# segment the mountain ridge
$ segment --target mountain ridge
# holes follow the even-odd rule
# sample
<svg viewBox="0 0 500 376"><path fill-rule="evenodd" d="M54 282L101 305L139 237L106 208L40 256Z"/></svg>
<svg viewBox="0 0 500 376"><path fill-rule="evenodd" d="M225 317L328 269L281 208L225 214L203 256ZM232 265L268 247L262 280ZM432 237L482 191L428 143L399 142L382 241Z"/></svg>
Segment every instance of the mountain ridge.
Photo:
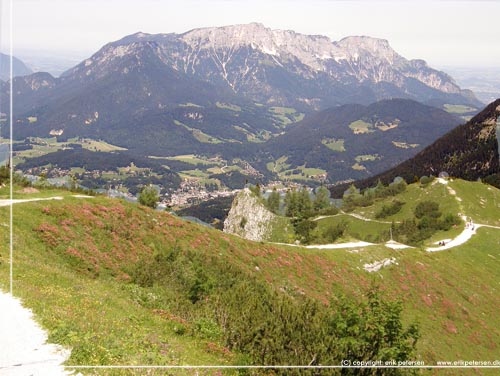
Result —
<svg viewBox="0 0 500 376"><path fill-rule="evenodd" d="M460 119L442 110L407 99L387 99L365 106L358 104L351 104L330 108L310 115L300 122L292 126L285 134L275 137L263 145L263 150L277 159L284 155L288 157L286 163L296 167L304 163L311 167L321 168L328 172L329 181L332 182L379 173L415 154L444 134L460 124Z"/></svg>
<svg viewBox="0 0 500 376"><path fill-rule="evenodd" d="M390 97L389 93L384 93L379 84L390 83L394 92L400 96L423 101L436 100L449 100L478 105L478 101L470 91L460 89L449 75L431 68L422 60L407 60L391 48L387 40L363 36L346 37L337 42L325 36L299 34L290 30L273 30L257 23L194 29L184 33L154 34L136 33L107 44L93 56L65 72L62 77L78 74L87 74L99 57L101 62L131 53L142 44L150 43L160 60L181 72L229 88L236 93L243 94L255 101L273 104L300 106L304 108L315 109L345 103L342 98L345 90L339 83L350 84L349 96L359 97L357 103ZM285 86L293 82L301 86L302 93ZM366 97L369 89L380 93L372 97ZM328 81L327 85L315 81L319 80Z"/></svg>
<svg viewBox="0 0 500 376"><path fill-rule="evenodd" d="M375 176L355 182L356 187L363 189L374 185L379 180L386 184L399 176L410 182L423 176L436 176L443 171L453 177L472 181L478 179L489 178L494 182L499 180L498 175L500 171L500 149L498 135L500 135L500 98L488 105L465 124L460 125L435 141L412 158L405 161L395 167ZM347 189L347 184L331 187L332 194L338 197Z"/></svg>
<svg viewBox="0 0 500 376"><path fill-rule="evenodd" d="M22 76L28 75L34 72L21 60L13 55L12 60L13 64L12 69L13 77ZM0 80L6 81L10 80L10 56L6 54L0 52Z"/></svg>

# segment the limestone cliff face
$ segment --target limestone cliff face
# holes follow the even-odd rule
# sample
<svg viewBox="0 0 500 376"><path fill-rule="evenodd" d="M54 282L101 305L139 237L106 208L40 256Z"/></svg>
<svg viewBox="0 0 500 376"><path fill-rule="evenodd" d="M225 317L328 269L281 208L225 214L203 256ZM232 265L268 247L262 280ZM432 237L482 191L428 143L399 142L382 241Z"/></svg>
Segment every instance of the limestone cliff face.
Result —
<svg viewBox="0 0 500 376"><path fill-rule="evenodd" d="M235 197L227 218L224 222L224 232L234 234L247 239L257 241L267 240L270 234L272 223L276 216L264 207L257 197L248 189L246 188Z"/></svg>

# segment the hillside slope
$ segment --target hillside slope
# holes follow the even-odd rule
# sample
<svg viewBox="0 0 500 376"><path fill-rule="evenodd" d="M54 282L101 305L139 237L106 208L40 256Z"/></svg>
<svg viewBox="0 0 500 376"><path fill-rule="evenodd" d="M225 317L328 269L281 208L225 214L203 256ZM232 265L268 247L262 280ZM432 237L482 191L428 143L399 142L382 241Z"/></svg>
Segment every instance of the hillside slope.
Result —
<svg viewBox="0 0 500 376"><path fill-rule="evenodd" d="M25 76L33 73L33 71L25 65L25 63L16 57L14 55L12 61L13 62L12 71L13 77L21 76ZM10 56L2 53L0 53L0 80L6 81L10 80Z"/></svg>
<svg viewBox="0 0 500 376"><path fill-rule="evenodd" d="M323 169L328 173L328 180L332 182L350 179L359 179L382 172L416 154L434 141L461 123L460 119L439 109L406 99L391 99L377 102L368 106L356 105L346 105L325 110L309 116L295 125L283 135L276 137L263 145L263 150L271 155L276 160L285 158L290 171L303 165ZM285 177L283 171L279 171Z"/></svg>
<svg viewBox="0 0 500 376"><path fill-rule="evenodd" d="M414 157L387 171L376 176L357 182L356 187L363 188L375 185L379 179L386 184L398 176L402 176L407 182L412 182L421 177L431 175L436 176L444 171L451 176L468 180L473 180L495 176L500 172L500 163L499 159L500 147L499 139L500 131L499 121L500 117L500 99L497 99L466 123L452 130L423 150ZM339 197L346 188L346 184L331 188L333 194Z"/></svg>
<svg viewBox="0 0 500 376"><path fill-rule="evenodd" d="M248 241L179 219L166 213L103 197L87 198L72 197L68 192L43 192L44 196L60 195L64 199L22 203L14 205L15 256L14 261L14 288L50 332L50 341L74 348L69 362L73 364L234 364L265 363L252 346L238 347L235 337L226 341L224 324L238 331L246 320L257 330L270 330L257 325L275 317L279 320L279 310L274 304L284 299L298 309L305 310L301 299L310 299L335 308L345 294L353 305L366 299L367 288L383 279L384 303L391 296L399 296L404 304L403 323L419 322L421 334L415 357L429 364L446 359L493 359L498 352L500 322L495 310L500 303L497 291L500 254L500 232L493 228L480 228L476 236L462 246L442 252L429 253L417 248L396 250L377 244L366 248L334 251L280 246ZM498 225L497 207L500 202L500 191L482 184L456 181L451 186L462 201L455 200L464 214ZM269 309L267 315L222 323L244 303L246 308L257 296L249 291L258 291L266 300L258 300L251 310ZM0 256L0 284L5 288L8 282L8 233L2 225ZM397 263L369 274L362 265L394 257ZM442 186L434 185L432 189L443 194ZM294 361L306 363L306 352L304 357ZM3 207L0 212L6 214L9 208Z"/></svg>

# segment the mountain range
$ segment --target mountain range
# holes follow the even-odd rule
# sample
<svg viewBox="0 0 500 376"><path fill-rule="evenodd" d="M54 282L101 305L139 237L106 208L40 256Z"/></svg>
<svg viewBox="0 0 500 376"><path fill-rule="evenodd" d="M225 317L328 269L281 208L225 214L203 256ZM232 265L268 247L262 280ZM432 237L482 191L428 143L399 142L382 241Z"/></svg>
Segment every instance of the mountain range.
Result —
<svg viewBox="0 0 500 376"><path fill-rule="evenodd" d="M426 103L447 103L480 105L470 91L461 89L446 73L430 68L423 60L407 60L394 51L386 40L368 37L347 37L337 42L331 41L328 37L304 35L290 31L274 30L255 24L196 29L183 34L151 34L137 33L106 45L92 56L64 73L60 79L37 75L16 80L14 84L19 113L51 102L52 97L64 98L79 97L86 94L85 89L97 86L104 80L112 81L115 77L143 76L142 87L129 87L130 94L136 88L135 98L143 91L153 103L165 106L182 103L185 98L185 88L210 83L220 92L226 91L259 103L280 106L291 106L306 112L347 103L357 103L368 104L381 99L396 97L413 99ZM39 93L31 106L24 105L23 98L29 90L38 92L40 85L52 89L50 95ZM163 95L160 100L153 84L158 79L163 79L161 90L170 92L168 96Z"/></svg>
<svg viewBox="0 0 500 376"><path fill-rule="evenodd" d="M197 29L181 34L155 34L136 33L106 46L97 54L65 74L70 75L101 71L102 65L124 55L132 53L142 45L148 44L163 63L189 76L208 81L259 102L272 105L296 107L304 111L321 109L345 103L370 103L384 98L399 97L418 100L423 102L460 103L478 103L471 92L461 90L451 77L444 73L431 68L422 60L407 60L391 48L387 40L361 36L347 37L337 42L324 36L300 34L289 30L272 30L257 22L251 24Z"/></svg>
<svg viewBox="0 0 500 376"><path fill-rule="evenodd" d="M460 106L474 112L481 104L470 91L461 89L448 74L430 68L423 60L407 60L394 51L386 40L368 37L348 37L336 42L324 36L303 35L292 31L272 30L260 24L253 24L197 29L181 34L155 34L137 33L108 44L91 56L57 78L43 72L14 78L13 87L15 128L13 138L20 141L32 137L55 137L62 142L81 137L102 140L128 150L117 152L143 158L148 156L167 157L189 154L220 156L228 161L238 158L249 159L261 173L270 178L279 174L293 176L329 175L330 181L360 178L380 172L411 156L460 123L459 119L431 106ZM9 93L9 85L1 83L0 100L5 104ZM70 157L66 151L54 160ZM9 131L3 128L3 137Z"/></svg>

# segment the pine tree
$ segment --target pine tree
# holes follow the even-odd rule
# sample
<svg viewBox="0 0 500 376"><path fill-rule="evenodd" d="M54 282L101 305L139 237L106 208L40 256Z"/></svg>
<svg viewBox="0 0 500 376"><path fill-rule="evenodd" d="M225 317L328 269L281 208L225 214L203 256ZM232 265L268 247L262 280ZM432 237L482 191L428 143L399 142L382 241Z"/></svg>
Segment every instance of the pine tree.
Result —
<svg viewBox="0 0 500 376"><path fill-rule="evenodd" d="M305 187L303 187L298 194L298 215L302 217L307 216L312 210L312 203L308 189Z"/></svg>
<svg viewBox="0 0 500 376"><path fill-rule="evenodd" d="M10 170L9 166L5 165L6 166L0 166L0 184L7 183L5 182L9 181L10 175Z"/></svg>
<svg viewBox="0 0 500 376"><path fill-rule="evenodd" d="M294 217L298 215L298 196L296 191L294 190L288 190L285 196L285 215L289 217Z"/></svg>
<svg viewBox="0 0 500 376"><path fill-rule="evenodd" d="M280 206L280 195L277 191L275 187L267 199L267 205L269 210L274 213L278 214Z"/></svg>
<svg viewBox="0 0 500 376"><path fill-rule="evenodd" d="M320 186L317 190L313 204L314 210L319 211L319 210L324 209L330 206L330 192L326 187L322 186Z"/></svg>

